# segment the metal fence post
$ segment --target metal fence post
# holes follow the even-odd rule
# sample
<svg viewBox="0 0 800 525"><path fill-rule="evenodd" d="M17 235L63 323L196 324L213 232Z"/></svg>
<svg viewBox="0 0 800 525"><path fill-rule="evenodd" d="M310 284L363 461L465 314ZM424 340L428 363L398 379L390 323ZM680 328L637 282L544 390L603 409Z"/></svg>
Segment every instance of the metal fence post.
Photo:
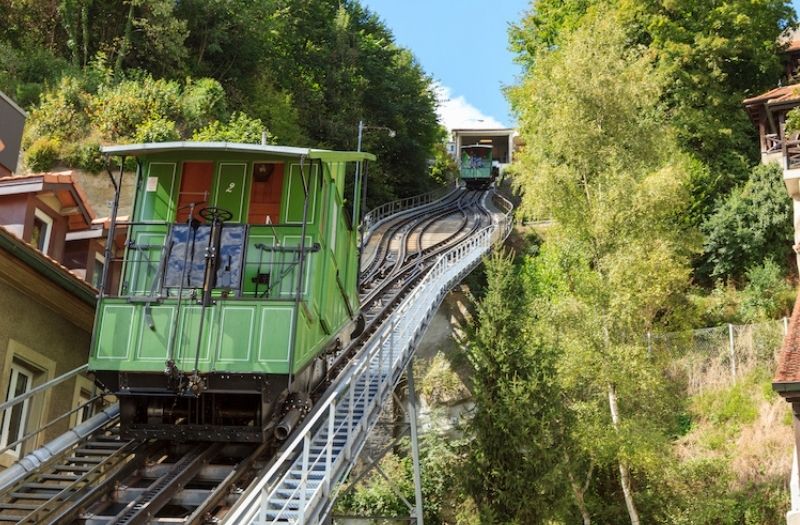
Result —
<svg viewBox="0 0 800 525"><path fill-rule="evenodd" d="M736 359L734 339L734 329L733 324L729 323L728 325L729 333L729 347L730 355L731 371L734 381L736 380Z"/></svg>

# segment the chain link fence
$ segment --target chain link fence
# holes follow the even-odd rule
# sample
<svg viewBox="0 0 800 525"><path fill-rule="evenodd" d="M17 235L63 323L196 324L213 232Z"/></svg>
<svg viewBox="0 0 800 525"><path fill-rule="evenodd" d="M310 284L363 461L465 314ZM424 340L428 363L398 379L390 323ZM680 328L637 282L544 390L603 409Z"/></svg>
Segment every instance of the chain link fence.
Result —
<svg viewBox="0 0 800 525"><path fill-rule="evenodd" d="M651 355L669 358L669 374L674 375L681 375L685 377L689 395L693 395L705 390L728 385L747 375L759 367L771 371L775 368L783 339L788 327L788 317L780 320L744 325L731 324L682 332L662 334L647 334L648 349Z"/></svg>

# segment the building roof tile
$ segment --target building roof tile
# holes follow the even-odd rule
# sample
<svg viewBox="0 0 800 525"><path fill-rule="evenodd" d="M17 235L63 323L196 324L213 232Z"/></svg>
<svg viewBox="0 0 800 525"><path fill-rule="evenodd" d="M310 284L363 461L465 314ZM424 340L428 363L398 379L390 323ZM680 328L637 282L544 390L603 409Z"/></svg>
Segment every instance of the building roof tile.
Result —
<svg viewBox="0 0 800 525"><path fill-rule="evenodd" d="M38 173L21 176L0 177L0 187L8 189L20 185L18 191L10 190L14 193L24 193L35 191L25 185L40 182L42 190L51 190L56 192L61 204L66 207L78 207L82 218L80 222L70 221L70 229L89 227L96 217L95 213L92 208L88 197L80 185L74 179L72 170L67 171Z"/></svg>
<svg viewBox="0 0 800 525"><path fill-rule="evenodd" d="M794 390L800 390L800 293L799 293L789 322L787 334L783 342L779 357L777 369L774 376L773 383L778 391Z"/></svg>

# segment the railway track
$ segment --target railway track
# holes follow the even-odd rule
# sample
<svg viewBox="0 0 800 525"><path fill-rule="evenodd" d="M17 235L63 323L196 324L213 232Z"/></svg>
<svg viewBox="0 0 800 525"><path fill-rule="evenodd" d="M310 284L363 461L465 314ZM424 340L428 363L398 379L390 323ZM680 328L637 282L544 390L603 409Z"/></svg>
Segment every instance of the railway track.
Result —
<svg viewBox="0 0 800 525"><path fill-rule="evenodd" d="M113 420L62 454L47 459L26 476L0 491L0 524L79 523L87 525L138 524L215 523L223 516L242 490L275 454L278 443L255 445L219 443L176 443L154 440L128 440L119 436L117 422ZM425 274L439 255L489 223L491 214L482 204L483 192L459 191L436 203L423 207L424 213L400 218L391 224L382 237L374 258L362 274L362 308L366 329L346 348L329 358L329 377L324 387L333 388L339 373L367 343L390 312ZM432 241L433 229L445 221L457 222L454 229ZM325 388L320 388L315 397L324 395Z"/></svg>

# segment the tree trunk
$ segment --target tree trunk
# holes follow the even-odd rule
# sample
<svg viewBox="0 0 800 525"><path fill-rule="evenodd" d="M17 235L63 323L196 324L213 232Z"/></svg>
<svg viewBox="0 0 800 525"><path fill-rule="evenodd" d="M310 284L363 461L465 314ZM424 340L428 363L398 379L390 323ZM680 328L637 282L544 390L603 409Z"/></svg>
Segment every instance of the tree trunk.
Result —
<svg viewBox="0 0 800 525"><path fill-rule="evenodd" d="M631 482L630 472L626 464L620 458L619 462L620 480L626 505L632 525L640 525L640 521L633 497ZM609 384L608 389L608 393L609 403L613 426L617 431L619 428L619 415L616 390L614 384Z"/></svg>
<svg viewBox="0 0 800 525"><path fill-rule="evenodd" d="M133 21L135 4L134 0L129 0L129 8L124 30L122 39L114 67L115 73L120 74L122 70L123 61L127 54L131 43Z"/></svg>
<svg viewBox="0 0 800 525"><path fill-rule="evenodd" d="M567 472L570 483L575 499L583 520L583 525L591 525L591 517L586 506L584 496L588 486L593 468L593 465L589 470L586 482L583 487L580 486L571 471L567 467Z"/></svg>
<svg viewBox="0 0 800 525"><path fill-rule="evenodd" d="M89 59L89 42L91 33L89 23L89 12L91 0L88 0L82 4L81 9L82 42L82 64L84 68L88 65Z"/></svg>

